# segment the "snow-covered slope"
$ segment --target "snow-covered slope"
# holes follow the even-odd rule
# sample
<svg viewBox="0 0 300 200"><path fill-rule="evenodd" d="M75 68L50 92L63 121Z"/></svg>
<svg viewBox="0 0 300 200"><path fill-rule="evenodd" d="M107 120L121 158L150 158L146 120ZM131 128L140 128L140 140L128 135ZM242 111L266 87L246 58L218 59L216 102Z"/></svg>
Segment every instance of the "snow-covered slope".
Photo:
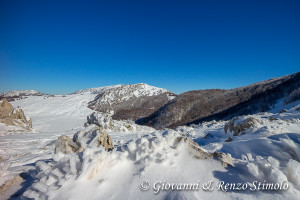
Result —
<svg viewBox="0 0 300 200"><path fill-rule="evenodd" d="M142 83L138 83L140 84L117 85L119 86L107 88L109 87L102 88L104 89L99 88L98 91L100 91L98 96L95 100L97 104L101 105L105 104L110 105L115 105L128 100L132 98L137 98L145 96L156 96L165 93L170 93L170 97L172 93L168 90L161 88L159 88Z"/></svg>
<svg viewBox="0 0 300 200"><path fill-rule="evenodd" d="M279 102L276 106L281 109L286 109L285 112L260 113L241 117L237 123L249 117L256 118L260 122L246 130L244 134L234 137L232 132L225 134L224 127L229 121L211 121L190 127L184 126L179 127L175 130L168 130L156 131L150 134L129 134L109 133L114 141L115 149L109 153L103 149L90 147L86 149L81 153L65 155L61 154L52 155L53 160L49 160L54 138L46 140L40 134L36 148L40 149L35 156L25 154L29 149L34 152L33 146L23 149L21 156L12 168L5 168L7 174L11 170L18 171L26 169L34 169L32 184L23 195L27 197L38 199L247 199L283 199L298 199L300 192L300 102L285 106ZM224 167L216 159L197 159L190 154L187 146L182 144L175 148L174 143L182 134L187 135L199 144L208 152L220 151L232 155L234 167ZM258 190L258 183L283 184L289 189ZM193 189L185 189L184 184L199 184ZM211 192L202 188L211 181ZM244 190L238 189L238 182L248 187ZM32 140L22 135L22 142L27 143ZM225 183L235 184L226 191ZM14 138L6 136L5 141L11 140L18 143ZM35 162L36 168L30 167L30 162ZM33 159L39 155L44 161ZM233 137L232 141L225 142L229 137ZM70 132L65 134L71 136Z"/></svg>
<svg viewBox="0 0 300 200"><path fill-rule="evenodd" d="M19 107L23 109L27 116L32 117L33 128L41 132L49 132L64 131L73 129L78 127L82 127L85 121L87 116L93 112L92 110L87 107L89 102L93 100L96 95L88 93L84 93L80 94L66 95L42 96L29 96L28 98L14 101L10 103L15 107Z"/></svg>
<svg viewBox="0 0 300 200"><path fill-rule="evenodd" d="M18 99L11 102L13 106L22 108L27 115L32 118L34 128L42 132L57 131L63 131L70 130L77 127L81 127L86 120L86 117L94 111L90 108L105 108L98 111L110 113L112 111L119 111L120 106L124 106L126 102L130 104L131 107L126 106L126 109L130 109L132 113L135 111L132 107L143 105L143 110L139 108L139 113L146 113L145 115L152 109L158 108L164 101L168 101L168 97L173 94L167 90L143 84L136 84L132 85L118 85L81 90L69 95L52 95L32 96L22 99ZM163 95L163 99L159 99L159 105L153 108L153 107L148 108L145 102L149 101L144 98L149 97L152 101L152 97L159 97L159 95ZM138 98L139 104L129 101L133 100L133 97ZM95 107L91 106L91 104L96 105ZM12 94L16 94L18 93L10 92ZM32 92L32 94L38 94L33 92Z"/></svg>
<svg viewBox="0 0 300 200"><path fill-rule="evenodd" d="M38 91L34 90L20 90L18 91L11 91L0 94L0 97L6 97L4 98L11 97L27 96L33 96L42 95L42 93Z"/></svg>
<svg viewBox="0 0 300 200"><path fill-rule="evenodd" d="M108 152L103 149L95 147L89 147L82 152L67 155L59 154L53 155L55 141L59 135L67 135L71 137L76 131L19 135L0 136L0 156L3 160L0 164L0 172L2 179L0 185L20 172L25 172L29 178L24 187L21 196L39 199L247 199L298 199L300 192L300 101L284 106L283 101L279 101L271 112L242 116L235 121L235 126L249 118L254 118L258 121L237 136L232 132L225 133L224 128L230 121L213 121L191 126L182 126L174 130L163 130L150 133L142 133L142 131L131 133L108 132L112 138L115 147L113 151ZM225 167L215 159L198 159L190 155L186 145L174 146L174 142L183 134L186 135L202 146L204 150L210 153L217 151L232 155L234 167ZM275 183L288 185L289 190L249 190L258 187L258 183ZM228 183L241 183L247 185L247 190L230 190L226 192L224 187L217 187L221 182ZM182 189L183 184L194 184L200 185L195 190ZM202 186L212 180L211 191L205 191ZM55 98L69 98L56 96ZM57 103L57 99L53 103Z"/></svg>
<svg viewBox="0 0 300 200"><path fill-rule="evenodd" d="M175 94L165 89L152 86L142 83L137 84L127 85L122 85L119 87L104 90L98 94L94 101L90 102L89 106L90 108L101 112L112 113L114 119L131 119L135 120L149 115L164 105L176 96Z"/></svg>

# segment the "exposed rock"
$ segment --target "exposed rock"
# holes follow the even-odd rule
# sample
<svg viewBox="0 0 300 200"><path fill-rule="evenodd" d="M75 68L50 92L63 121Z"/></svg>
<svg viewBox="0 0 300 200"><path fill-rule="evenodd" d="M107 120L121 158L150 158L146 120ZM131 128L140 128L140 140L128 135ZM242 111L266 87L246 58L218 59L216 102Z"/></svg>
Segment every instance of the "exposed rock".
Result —
<svg viewBox="0 0 300 200"><path fill-rule="evenodd" d="M280 113L284 113L287 112L287 109L284 109L280 111Z"/></svg>
<svg viewBox="0 0 300 200"><path fill-rule="evenodd" d="M55 150L54 153L57 154L59 152L66 154L75 153L79 152L80 148L80 146L76 143L72 141L72 139L65 135L61 135L56 142L55 146Z"/></svg>
<svg viewBox="0 0 300 200"><path fill-rule="evenodd" d="M230 142L234 139L232 137L228 137L224 142Z"/></svg>
<svg viewBox="0 0 300 200"><path fill-rule="evenodd" d="M190 150L191 155L197 159L208 159L213 157L212 155L204 150L195 142L186 136L182 136L177 138L174 146L175 146L176 149L178 145L182 143L189 146L190 147L189 151Z"/></svg>
<svg viewBox="0 0 300 200"><path fill-rule="evenodd" d="M1 156L0 158L0 162L4 161L4 160Z"/></svg>
<svg viewBox="0 0 300 200"><path fill-rule="evenodd" d="M101 146L105 147L106 150L111 150L114 148L113 143L111 138L107 133L104 128L95 124L88 126L85 130L79 131L73 136L73 141L80 145L82 148L86 148L88 146L95 146L99 147Z"/></svg>
<svg viewBox="0 0 300 200"><path fill-rule="evenodd" d="M241 135L239 134L244 134L246 130L255 125L261 123L258 120L252 117L246 118L247 119L241 118L241 119L238 117L236 117L234 118L226 124L225 123L224 129L225 133L229 132L233 132L233 135L236 136Z"/></svg>
<svg viewBox="0 0 300 200"><path fill-rule="evenodd" d="M229 166L228 165L232 167L234 167L234 164L231 156L224 153L216 152L214 152L213 155L214 158L220 161L221 161L222 165L225 167Z"/></svg>
<svg viewBox="0 0 300 200"><path fill-rule="evenodd" d="M300 111L300 107L299 107L295 109L297 110L295 111Z"/></svg>
<svg viewBox="0 0 300 200"><path fill-rule="evenodd" d="M28 117L26 117L22 109L18 108L13 108L13 107L5 98L1 100L0 101L0 122L9 125L14 126L18 126L23 128L27 130L28 131L33 131L32 126L32 120Z"/></svg>
<svg viewBox="0 0 300 200"><path fill-rule="evenodd" d="M202 148L195 142L186 136L185 135L181 135L183 136L177 138L174 147L176 148L181 144L188 145L189 149L189 152L194 158L199 159L209 159L214 158L222 163L223 166L227 167L228 165L233 167L234 166L233 161L231 156L224 153L216 152L212 153L212 154L207 152Z"/></svg>
<svg viewBox="0 0 300 200"><path fill-rule="evenodd" d="M269 118L270 121L278 120L280 119L272 116L270 117Z"/></svg>
<svg viewBox="0 0 300 200"><path fill-rule="evenodd" d="M107 133L104 128L101 127L97 125L93 124L88 126L84 130L76 132L73 137L73 139L69 138L69 137L64 135L59 137L56 143L55 149L55 153L61 152L65 154L73 153L77 153L83 151L85 148L90 147L99 147L103 146L106 150L112 150L114 147L113 142L111 138Z"/></svg>
<svg viewBox="0 0 300 200"><path fill-rule="evenodd" d="M12 188L16 186L21 184L24 180L20 175L17 175L17 176L7 181L1 186L0 187L0 197L4 197L3 198L4 199L10 199L10 198L12 194L9 193L12 193L11 188ZM0 198L1 200L2 198Z"/></svg>

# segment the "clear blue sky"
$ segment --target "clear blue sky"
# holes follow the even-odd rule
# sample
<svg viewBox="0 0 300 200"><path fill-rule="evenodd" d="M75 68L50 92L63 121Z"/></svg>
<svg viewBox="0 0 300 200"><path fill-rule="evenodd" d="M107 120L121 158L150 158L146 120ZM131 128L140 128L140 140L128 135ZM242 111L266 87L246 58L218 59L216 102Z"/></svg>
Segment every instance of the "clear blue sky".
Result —
<svg viewBox="0 0 300 200"><path fill-rule="evenodd" d="M154 86L166 88L176 93L197 89L218 88L232 88L271 78L293 73L300 70L300 0L269 1L241 0L232 1L198 0L167 1L161 0L113 1L89 1L19 0L0 0L0 92L12 90L35 89L47 93L70 93L79 89L117 84L130 84L143 82Z"/></svg>

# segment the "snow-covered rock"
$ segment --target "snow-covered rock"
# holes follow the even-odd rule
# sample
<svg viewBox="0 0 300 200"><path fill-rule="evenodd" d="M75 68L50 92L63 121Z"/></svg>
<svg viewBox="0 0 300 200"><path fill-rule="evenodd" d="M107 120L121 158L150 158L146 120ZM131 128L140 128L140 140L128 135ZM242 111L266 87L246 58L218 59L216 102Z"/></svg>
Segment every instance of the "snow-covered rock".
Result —
<svg viewBox="0 0 300 200"><path fill-rule="evenodd" d="M246 118L242 116L243 117L236 117L231 120L226 124L225 123L224 129L225 133L229 132L233 132L234 137L235 136L237 136L240 134L244 134L246 130L256 125L259 125L260 123L257 119L252 117Z"/></svg>
<svg viewBox="0 0 300 200"><path fill-rule="evenodd" d="M29 117L25 117L25 115L22 109L18 108L13 108L13 107L5 98L1 100L0 101L0 123L2 123L9 126L17 126L22 128L22 132L34 131L32 128L32 121ZM20 133L19 129L15 129L19 131L15 131Z"/></svg>
<svg viewBox="0 0 300 200"><path fill-rule="evenodd" d="M112 150L114 147L112 140L108 133L106 132L104 128L95 124L93 124L88 126L83 130L79 131L74 135L73 140L75 142L79 145L81 149L84 149L88 147L98 147L102 146L107 150Z"/></svg>
<svg viewBox="0 0 300 200"><path fill-rule="evenodd" d="M101 127L110 132L128 132L126 133L135 132L153 132L156 130L152 128L147 126L138 125L133 122L134 121L128 120L116 120L112 119L111 114L104 113L98 112L93 112L91 115L87 116L87 122L84 124L87 126L93 124L95 124Z"/></svg>
<svg viewBox="0 0 300 200"><path fill-rule="evenodd" d="M111 137L108 134L103 127L101 127L95 124L88 126L84 129L75 133L72 139L67 136L64 135L60 136L56 142L55 149L54 153L56 154L60 152L64 154L75 153L81 152L88 147L103 147L107 150L112 150L114 147Z"/></svg>

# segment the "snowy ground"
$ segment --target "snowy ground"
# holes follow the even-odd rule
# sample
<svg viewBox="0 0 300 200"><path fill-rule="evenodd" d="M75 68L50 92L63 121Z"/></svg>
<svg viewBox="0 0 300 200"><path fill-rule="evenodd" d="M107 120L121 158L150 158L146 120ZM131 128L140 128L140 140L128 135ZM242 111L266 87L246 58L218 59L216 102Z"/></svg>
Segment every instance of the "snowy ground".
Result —
<svg viewBox="0 0 300 200"><path fill-rule="evenodd" d="M11 102L14 107L18 107L22 108L25 113L25 115L31 117L33 122L33 127L41 132L52 132L72 130L74 128L82 127L83 123L86 121L86 117L94 111L87 108L88 102L92 101L95 98L96 94L92 94L88 92L85 93L66 95L44 96L29 96L28 98Z"/></svg>
<svg viewBox="0 0 300 200"><path fill-rule="evenodd" d="M82 129L87 116L91 111L82 106L87 104L89 97L81 100L80 96L75 100L68 97L54 97L46 99L42 97L30 97L13 103L14 106L18 105L33 119L34 127L42 132L29 134L0 136L0 155L4 160L0 165L0 185L20 173L25 172L29 178L26 184L20 185L7 195L19 190L23 199L29 198L42 199L299 199L300 193L300 125L300 101L286 106L279 102L271 112L245 116L240 119L252 117L260 122L247 130L245 134L236 136L231 133L225 134L224 129L226 121L214 122L208 122L190 127L179 127L175 130L164 130L151 133L125 133L109 132L114 141L115 148L111 153L98 148L90 148L81 153L68 155L53 155L55 140L61 135L73 136L76 131ZM203 160L196 159L190 155L186 146L182 145L175 148L174 143L181 134L187 135L209 152L223 152L231 155L234 162L234 167L225 167L218 161L213 159ZM287 184L289 188L285 190L249 190L258 187L258 183L280 183ZM225 192L223 187L217 187L217 183L241 183L249 188L242 190L229 190ZM198 188L191 190L181 188L185 184L199 184ZM203 190L203 185L212 181L212 191ZM283 108L287 108L287 112L279 113ZM231 142L225 142L229 137L233 137ZM270 116L277 119L270 121ZM0 199L8 198L4 195Z"/></svg>

